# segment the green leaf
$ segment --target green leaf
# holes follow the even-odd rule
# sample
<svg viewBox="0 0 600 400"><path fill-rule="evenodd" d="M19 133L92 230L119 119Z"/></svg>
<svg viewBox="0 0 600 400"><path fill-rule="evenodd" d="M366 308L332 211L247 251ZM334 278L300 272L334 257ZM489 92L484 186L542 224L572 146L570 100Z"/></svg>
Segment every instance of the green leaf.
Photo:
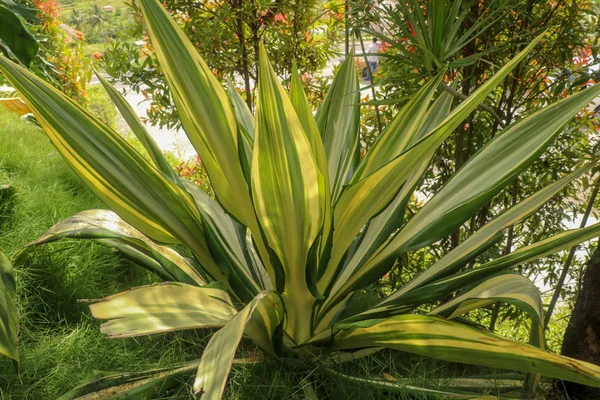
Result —
<svg viewBox="0 0 600 400"><path fill-rule="evenodd" d="M365 323L354 325L339 326L342 330L334 337L333 348L341 350L368 347L385 347L448 361L535 373L597 387L600 386L600 367L589 363L554 354L529 345L507 339L434 316L416 315L402 315L383 320L373 320L371 324Z"/></svg>
<svg viewBox="0 0 600 400"><path fill-rule="evenodd" d="M422 125L425 123L430 116L427 112L431 101L443 77L443 73L439 73L436 77L429 80L399 111L390 123L381 134L377 138L361 162L351 181L356 182L381 168L404 152L415 142L415 138L418 134Z"/></svg>
<svg viewBox="0 0 600 400"><path fill-rule="evenodd" d="M12 0L0 0L0 5L12 11L17 15L29 22L36 24L40 22L38 16L38 12L37 8L22 3L18 3Z"/></svg>
<svg viewBox="0 0 600 400"><path fill-rule="evenodd" d="M381 253L373 263L391 255L420 248L436 241L452 232L502 189L516 176L526 168L545 151L568 121L579 111L600 94L600 86L594 86L538 111L513 125L500 135L493 139L461 168L450 180L407 224Z"/></svg>
<svg viewBox="0 0 600 400"><path fill-rule="evenodd" d="M359 85L353 55L348 55L335 77L315 117L317 125L321 133L328 165L330 187L332 202L334 203L341 193L343 186L349 182L359 161L359 135L360 109L357 105L360 101Z"/></svg>
<svg viewBox="0 0 600 400"><path fill-rule="evenodd" d="M540 325L543 319L543 305L539 291L535 285L527 278L521 275L514 273L508 273L497 276L491 278L429 312L430 315L438 315L450 319L463 315L473 310L484 307L499 302L511 304L526 312Z"/></svg>
<svg viewBox="0 0 600 400"><path fill-rule="evenodd" d="M224 208L245 225L249 225L254 218L251 214L252 206L249 190L238 155L238 132L235 112L225 91L185 34L160 3L156 0L141 0L140 2L147 28L158 59L167 81L183 127L192 144L198 153L207 171L217 198Z"/></svg>
<svg viewBox="0 0 600 400"><path fill-rule="evenodd" d="M263 340L271 341L276 330L283 319L283 305L279 296L272 292L262 292L256 297L242 310L238 313L220 330L210 340L205 350L201 360L193 387L195 394L200 394L203 400L220 400L230 371L237 347L248 326L254 323L254 330L259 323L267 329L261 332L264 336Z"/></svg>
<svg viewBox="0 0 600 400"><path fill-rule="evenodd" d="M181 181L179 177L174 171L155 142L139 119L135 112L124 97L104 78L100 74L96 73L96 75L112 101L115 105L127 123L131 130L135 135L146 150L154 163L162 173L170 179L174 183L181 186Z"/></svg>
<svg viewBox="0 0 600 400"><path fill-rule="evenodd" d="M297 114L309 142L319 170L324 179L325 197L323 224L323 228L320 234L319 248L317 250L317 259L310 259L307 266L309 276L311 280L315 281L318 275L321 275L326 267L330 249L328 246L330 242L332 226L332 219L331 198L327 159L320 132L303 89L298 70L294 62L291 79L290 90L290 100Z"/></svg>
<svg viewBox="0 0 600 400"><path fill-rule="evenodd" d="M203 270L194 260L184 257L172 248L155 243L123 220L114 212L106 210L87 210L74 215L54 225L39 238L26 246L32 246L44 244L59 240L63 238L88 239L94 239L107 246L114 247L128 257L155 272L165 280L172 280L199 286L206 285L206 280L198 273Z"/></svg>
<svg viewBox="0 0 600 400"><path fill-rule="evenodd" d="M252 142L249 135L238 135L244 130L238 130L235 112L227 95L195 48L178 25L170 16L158 0L140 0L141 6L150 37L160 64L166 78L184 129L207 171L217 199L224 209L240 222L250 228L259 254L272 282L276 282L277 270L271 265L268 250L264 242L254 209L246 173L240 157L249 157L247 145Z"/></svg>
<svg viewBox="0 0 600 400"><path fill-rule="evenodd" d="M101 325L101 331L112 338L125 338L172 331L191 329L220 327L226 324L236 312L226 291L213 287L198 287L180 283L166 283L158 285L144 286L111 296L90 305L90 311L95 318L109 320Z"/></svg>
<svg viewBox="0 0 600 400"><path fill-rule="evenodd" d="M378 215L369 221L361 234L354 240L354 244L350 247L338 279L342 282L346 281L357 269L365 263L403 222L406 206L412 195L416 186L430 163L430 158L423 158L418 168L408 179L391 203ZM417 141L428 133L447 117L452 104L453 98L449 93L444 92L429 109L419 130L412 140ZM318 315L317 331L328 327L336 313L328 310L324 315ZM323 286L327 284L326 275L321 282Z"/></svg>
<svg viewBox="0 0 600 400"><path fill-rule="evenodd" d="M190 196L153 167L120 136L79 105L28 71L0 56L0 69L15 88L25 99L53 144L69 165L98 197L122 218L151 239L163 243L175 243L179 241L189 247L212 278L225 281L224 277L207 250L198 210Z"/></svg>
<svg viewBox="0 0 600 400"><path fill-rule="evenodd" d="M261 46L260 57L260 73L258 85L255 138L252 168L252 187L255 209L266 239L282 266L285 282L283 290L285 298L294 299L288 302L288 329L294 332L293 336L301 340L310 337L310 326L305 322L310 320L312 303L314 299L308 288L305 269L310 248L321 230L325 211L325 191L324 178L317 166L309 142L295 111L268 60L265 50Z"/></svg>
<svg viewBox="0 0 600 400"><path fill-rule="evenodd" d="M463 288L480 283L499 273L517 265L535 260L560 251L594 238L600 235L600 223L588 227L566 231L554 236L528 246L516 250L509 254L460 273L443 278L411 290L400 296L396 296L392 299L388 299L382 307L378 307L366 313L372 314L383 310L387 307L406 305L414 305L437 301L445 296Z"/></svg>
<svg viewBox="0 0 600 400"><path fill-rule="evenodd" d="M37 41L25 25L13 11L0 4L0 48L6 55L14 54L15 57L26 66L29 67L37 53L39 46Z"/></svg>
<svg viewBox="0 0 600 400"><path fill-rule="evenodd" d="M234 291L239 298L245 301L250 301L261 289L270 286L269 278L261 262L252 263L246 247L246 227L240 224L227 214L216 201L211 198L196 185L188 181L184 181L184 186L192 196L197 205L202 217L202 222L206 240L212 256L219 265L221 269L230 279Z"/></svg>
<svg viewBox="0 0 600 400"><path fill-rule="evenodd" d="M18 340L17 336L18 332L19 317L17 309L13 299L15 292L15 287L14 272L11 263L4 254L0 251L0 353L12 359L18 363L19 361L18 344Z"/></svg>
<svg viewBox="0 0 600 400"><path fill-rule="evenodd" d="M254 136L254 119L246 103L242 98L236 88L235 84L228 78L227 81L227 92L231 101L237 119L239 132L238 137L238 151L240 160L246 181L250 183L250 174Z"/></svg>
<svg viewBox="0 0 600 400"><path fill-rule="evenodd" d="M345 188L344 192L335 206L334 213L334 232L344 232L336 253L332 255L332 260L328 269L335 268L340 255L346 248L348 231L357 234L367 221L389 204L409 177L420 168L422 160L430 158L439 146L448 136L527 55L543 36L539 36L529 45L464 101L441 123L430 133L421 139L409 149L376 171ZM382 271L373 267L381 261L387 261L387 248L384 252L380 249L378 254L358 270L347 280L338 279L332 290L334 294L328 301L329 305L338 301L354 288L370 283L381 276ZM389 251L390 254L397 255L398 251ZM344 230L335 228L344 226ZM386 248L387 242L381 247ZM334 247L336 240L334 236Z"/></svg>
<svg viewBox="0 0 600 400"><path fill-rule="evenodd" d="M503 232L511 226L529 216L574 180L590 170L597 163L593 162L558 180L518 203L490 221L470 236L438 261L390 296L382 301L381 305L400 297L411 290L433 280L441 278L457 271L470 261L503 238Z"/></svg>
<svg viewBox="0 0 600 400"><path fill-rule="evenodd" d="M254 117L249 109L247 104L241 96L236 87L234 83L228 78L227 81L227 92L231 101L238 123L238 127L244 131L252 140L254 136Z"/></svg>
<svg viewBox="0 0 600 400"><path fill-rule="evenodd" d="M91 395L104 396L109 395L111 400L123 399L146 398L151 394L159 393L180 384L183 375L192 374L197 368L199 361L193 361L170 367L154 369L140 372L108 373L99 372L94 374L76 387L58 398L57 400L72 400L90 398L98 398Z"/></svg>
<svg viewBox="0 0 600 400"><path fill-rule="evenodd" d="M384 166L408 149L422 136L421 129L428 118L441 122L447 111L440 106L449 106L448 96L443 96L444 102L439 102L428 111L428 107L442 76L442 74L430 81L400 110L398 114L377 140L360 164L351 182L358 182L361 176L366 176ZM328 269L320 283L320 290L325 291L336 273L341 267L340 263L353 240L370 218L378 213L378 207L386 206L375 193L379 190L387 191L390 187L382 182L379 184L376 179L371 179L370 184L351 186L344 192L335 207L333 245ZM393 176L393 179L405 180L404 189L400 191L372 225L374 229L364 233L363 239L368 238L361 251L375 250L367 248L381 245L381 238L385 239L396 229L403 218L405 204L412 194L413 188L426 168L433 153L428 156L412 157L413 164L403 163L401 172ZM357 257L354 264L344 268L340 281L345 281L359 265ZM383 168L381 176L384 180L386 172ZM437 115L431 115L431 111L435 111ZM393 212L399 214L392 217ZM375 246L372 241L379 242Z"/></svg>

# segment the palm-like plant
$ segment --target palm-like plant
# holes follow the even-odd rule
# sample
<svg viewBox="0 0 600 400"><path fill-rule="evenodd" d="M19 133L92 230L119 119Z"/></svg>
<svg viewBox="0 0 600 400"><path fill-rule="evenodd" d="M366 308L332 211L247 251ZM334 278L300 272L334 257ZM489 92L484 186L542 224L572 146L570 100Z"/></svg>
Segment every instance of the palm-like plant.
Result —
<svg viewBox="0 0 600 400"><path fill-rule="evenodd" d="M600 92L598 85L528 116L491 140L415 215L405 221L406 204L439 145L528 54L538 38L452 112L447 94L432 101L442 76L430 80L408 104L404 106L361 161L359 154L358 82L351 57L344 63L315 117L310 110L297 74L293 75L289 96L282 88L262 48L256 116L252 116L231 84L228 95L178 26L156 0L140 0L149 33L172 92L184 128L209 173L216 200L176 175L121 95L104 80L105 87L150 156L151 163L93 115L21 67L0 57L0 69L26 100L49 137L71 167L113 211L95 210L80 213L52 227L36 244L68 237L91 238L116 248L170 282L142 287L103 299L90 306L93 316L106 321L100 329L111 337L129 337L201 327L222 327L211 339L200 362L179 366L175 372L198 368L193 390L212 400L221 397L239 340L246 336L274 358L350 352L356 349L387 347L440 359L524 371L600 387L600 367L554 354L534 346L509 340L465 325L458 317L469 311L502 300L528 311L537 325L542 318L542 305L538 291L530 281L509 269L600 235L600 224L563 233L473 268L464 267L502 238L504 230L534 212L563 187L592 168L593 162L534 194L494 218L439 261L371 309L341 318L342 312L355 291L367 287L390 270L398 258L448 236L544 152L567 122ZM172 374L161 370L126 376L129 383L138 380L142 389ZM105 387L117 377L104 377L92 387ZM73 396L86 392L87 385L74 389Z"/></svg>

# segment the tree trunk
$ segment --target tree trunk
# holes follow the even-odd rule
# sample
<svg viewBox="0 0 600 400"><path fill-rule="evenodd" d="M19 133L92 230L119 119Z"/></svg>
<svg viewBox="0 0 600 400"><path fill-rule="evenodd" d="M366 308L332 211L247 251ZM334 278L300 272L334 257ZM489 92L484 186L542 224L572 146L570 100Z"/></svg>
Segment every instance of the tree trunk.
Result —
<svg viewBox="0 0 600 400"><path fill-rule="evenodd" d="M566 330L561 352L563 355L600 365L600 306L600 253L600 249L596 249L589 260L584 277L582 288L577 299L569 324ZM600 388L593 388L565 381L561 385L569 396L572 400L600 399Z"/></svg>

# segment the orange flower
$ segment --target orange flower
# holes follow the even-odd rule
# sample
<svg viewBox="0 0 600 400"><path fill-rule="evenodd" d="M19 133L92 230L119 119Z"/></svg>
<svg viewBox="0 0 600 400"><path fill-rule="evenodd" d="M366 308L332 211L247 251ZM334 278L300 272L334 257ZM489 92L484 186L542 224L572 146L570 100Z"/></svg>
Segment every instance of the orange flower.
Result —
<svg viewBox="0 0 600 400"><path fill-rule="evenodd" d="M91 56L97 60L101 61L103 56L102 55L102 54L98 52L94 52Z"/></svg>
<svg viewBox="0 0 600 400"><path fill-rule="evenodd" d="M276 13L273 18L275 22L287 22L287 17L284 15L280 13Z"/></svg>
<svg viewBox="0 0 600 400"><path fill-rule="evenodd" d="M45 15L52 18L57 18L60 11L60 7L57 1L53 0L44 1L40 0L35 0L34 5Z"/></svg>

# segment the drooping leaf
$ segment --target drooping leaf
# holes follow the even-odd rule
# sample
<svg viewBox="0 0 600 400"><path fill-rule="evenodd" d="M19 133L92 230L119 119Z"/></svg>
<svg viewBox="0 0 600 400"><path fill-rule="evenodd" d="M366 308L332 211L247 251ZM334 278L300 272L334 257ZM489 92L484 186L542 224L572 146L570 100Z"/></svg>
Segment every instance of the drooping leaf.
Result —
<svg viewBox="0 0 600 400"><path fill-rule="evenodd" d="M188 329L209 328L224 326L237 312L231 304L231 299L225 290L212 286L198 287L180 283L165 283L163 284L140 287L108 297L90 305L90 311L96 319L110 320L102 324L101 331L112 338L123 338Z"/></svg>
<svg viewBox="0 0 600 400"><path fill-rule="evenodd" d="M262 292L257 296L244 309L239 312L220 330L210 340L205 350L201 360L193 387L196 394L200 394L203 400L219 400L224 390L227 378L229 374L237 347L248 325L252 323L256 324L260 322L265 327L269 329L259 333L264 335L261 340L271 341L277 327L283 319L283 305L279 296L272 292Z"/></svg>
<svg viewBox="0 0 600 400"><path fill-rule="evenodd" d="M143 399L152 394L156 394L166 390L180 383L182 376L191 375L197 368L199 361L193 361L186 363L170 367L154 369L140 372L108 373L99 372L94 374L83 382L57 399L58 400L91 399L109 395L111 400L131 399L137 396L144 396Z"/></svg>
<svg viewBox="0 0 600 400"><path fill-rule="evenodd" d="M97 240L104 244L115 247L129 257L159 274L164 279L201 286L207 284L206 280L199 274L200 268L194 261L183 256L170 247L160 245L152 241L140 232L124 221L114 212L106 210L87 210L74 215L54 225L39 238L26 246L32 246L45 244L65 238L86 239L92 239Z"/></svg>
<svg viewBox="0 0 600 400"><path fill-rule="evenodd" d="M511 304L526 312L540 325L543 318L543 306L541 297L538 289L529 279L521 275L514 273L508 273L497 276L491 278L429 312L430 315L438 315L450 319L463 315L473 310L480 308L499 302Z"/></svg>
<svg viewBox="0 0 600 400"><path fill-rule="evenodd" d="M373 346L390 348L448 361L528 372L540 373L546 376L567 380L591 386L600 386L600 366L554 354L535 347L488 333L434 316L416 315L401 315L383 320L362 321L362 323L339 326L341 330L333 339L333 349L352 349Z"/></svg>

